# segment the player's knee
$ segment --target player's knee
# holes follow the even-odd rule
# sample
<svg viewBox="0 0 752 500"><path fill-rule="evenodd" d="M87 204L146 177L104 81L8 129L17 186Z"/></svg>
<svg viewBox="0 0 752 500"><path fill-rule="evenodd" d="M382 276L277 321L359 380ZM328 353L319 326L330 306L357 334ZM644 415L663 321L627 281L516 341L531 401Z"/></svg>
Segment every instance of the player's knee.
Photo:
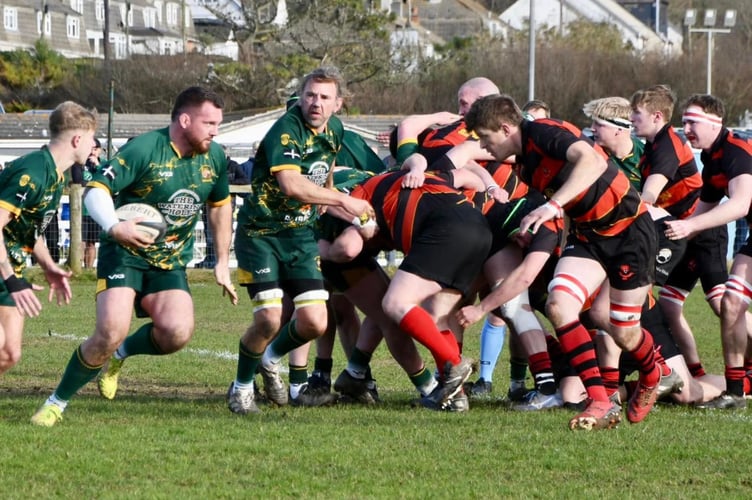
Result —
<svg viewBox="0 0 752 500"><path fill-rule="evenodd" d="M9 370L16 365L17 365L21 358L21 346L13 346L5 345L0 351L0 374L5 372Z"/></svg>

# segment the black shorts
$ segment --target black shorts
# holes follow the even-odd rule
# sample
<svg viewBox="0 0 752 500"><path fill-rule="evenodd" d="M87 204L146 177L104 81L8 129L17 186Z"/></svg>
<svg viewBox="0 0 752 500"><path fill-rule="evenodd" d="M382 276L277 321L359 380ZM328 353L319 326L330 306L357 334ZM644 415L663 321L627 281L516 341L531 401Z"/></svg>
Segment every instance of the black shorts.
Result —
<svg viewBox="0 0 752 500"><path fill-rule="evenodd" d="M453 204L430 213L415 230L410 250L398 269L438 283L443 287L456 289L466 294L480 272L490 249L492 236L485 218L480 212L467 203L457 205Z"/></svg>
<svg viewBox="0 0 752 500"><path fill-rule="evenodd" d="M651 333L656 348L665 359L669 359L680 354L680 350L676 344L664 316L659 304L656 303L651 309L644 305L642 312L641 321L642 327ZM637 365L633 357L628 353L622 352L619 365L621 378L622 382L626 376L638 370Z"/></svg>
<svg viewBox="0 0 752 500"><path fill-rule="evenodd" d="M82 218L82 242L87 243L96 243L99 241L101 230L101 228L97 222L91 217L85 214Z"/></svg>
<svg viewBox="0 0 752 500"><path fill-rule="evenodd" d="M687 249L683 258L666 281L666 285L685 290L691 291L699 279L705 292L708 293L713 287L726 282L728 278L727 256L728 246L728 232L727 225L708 229L701 232L687 243Z"/></svg>
<svg viewBox="0 0 752 500"><path fill-rule="evenodd" d="M326 260L321 260L321 270L325 281L329 288L339 292L345 292L360 281L364 277L373 271L381 268L375 257L371 255L361 254L350 262L342 263L338 263Z"/></svg>
<svg viewBox="0 0 752 500"><path fill-rule="evenodd" d="M658 250L655 259L656 264L655 281L655 285L660 286L665 285L674 269L679 265L686 251L688 243L687 239L671 240L665 236L666 225L665 222L669 220L678 220L673 216L668 216L661 219L654 221L658 242Z"/></svg>
<svg viewBox="0 0 752 500"><path fill-rule="evenodd" d="M620 290L632 290L653 283L655 278L655 257L657 253L657 237L654 225L650 215L646 212L639 217L619 235L590 242L583 242L571 234L561 258L570 256L590 259L597 261L606 272L611 287Z"/></svg>

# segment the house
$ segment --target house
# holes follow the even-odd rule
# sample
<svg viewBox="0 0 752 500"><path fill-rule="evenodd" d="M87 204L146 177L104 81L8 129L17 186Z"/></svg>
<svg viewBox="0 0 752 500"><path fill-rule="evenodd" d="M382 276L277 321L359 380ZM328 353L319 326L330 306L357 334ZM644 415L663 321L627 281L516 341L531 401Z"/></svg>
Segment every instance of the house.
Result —
<svg viewBox="0 0 752 500"><path fill-rule="evenodd" d="M46 39L59 52L67 57L80 57L89 54L89 48L85 34L83 19L85 4L84 0L77 0L69 2L38 0L16 0L4 2L2 9L4 22L0 34L0 51L10 51L18 49L31 49L39 39Z"/></svg>
<svg viewBox="0 0 752 500"><path fill-rule="evenodd" d="M616 27L621 33L625 41L638 51L662 52L668 55L677 55L681 53L682 39L682 32L671 26L666 21L665 10L662 18L659 10L659 17L663 20L659 25L663 29L659 32L655 31L654 11L644 11L645 2L623 0L619 2L612 0L535 0L534 9L535 23L538 28L545 26L550 28L559 27L566 29L567 24L578 19L584 19L598 23L607 23ZM517 30L527 29L530 10L530 0L518 0L498 16L502 21ZM667 0L658 2L667 7ZM643 21L654 21L649 25ZM642 16L637 18L632 12ZM648 15L653 12L653 18Z"/></svg>
<svg viewBox="0 0 752 500"><path fill-rule="evenodd" d="M4 23L0 33L0 50L31 49L39 39L46 39L50 46L68 58L92 57L104 58L105 0L7 0L2 7ZM119 59L126 58L131 54L152 54L167 55L183 52L195 38L190 11L182 0L110 0L109 5L109 39L112 49L112 56Z"/></svg>

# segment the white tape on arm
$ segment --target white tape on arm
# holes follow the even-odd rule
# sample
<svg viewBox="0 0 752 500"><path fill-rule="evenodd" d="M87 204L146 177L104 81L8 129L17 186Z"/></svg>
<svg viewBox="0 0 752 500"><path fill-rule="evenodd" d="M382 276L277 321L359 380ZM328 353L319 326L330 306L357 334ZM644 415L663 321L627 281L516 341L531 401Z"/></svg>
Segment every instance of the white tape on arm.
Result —
<svg viewBox="0 0 752 500"><path fill-rule="evenodd" d="M115 209L113 200L106 190L98 188L88 188L85 194L84 203L90 215L103 229L107 234L113 226L119 222Z"/></svg>

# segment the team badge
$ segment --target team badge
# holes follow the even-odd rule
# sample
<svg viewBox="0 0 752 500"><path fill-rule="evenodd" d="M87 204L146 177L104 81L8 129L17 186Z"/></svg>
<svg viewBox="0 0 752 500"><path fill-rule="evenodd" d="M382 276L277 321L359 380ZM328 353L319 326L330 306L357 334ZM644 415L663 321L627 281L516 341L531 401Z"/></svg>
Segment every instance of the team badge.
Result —
<svg viewBox="0 0 752 500"><path fill-rule="evenodd" d="M620 266L619 271L620 278L624 281L631 279L635 274L632 270L631 270L629 265L625 264Z"/></svg>
<svg viewBox="0 0 752 500"><path fill-rule="evenodd" d="M211 181L213 176L211 167L208 165L202 165L200 168L201 177L203 182L207 182Z"/></svg>
<svg viewBox="0 0 752 500"><path fill-rule="evenodd" d="M29 175L23 174L19 180L19 185L22 187L24 187L28 185L31 179Z"/></svg>
<svg viewBox="0 0 752 500"><path fill-rule="evenodd" d="M282 146L287 146L290 142L290 138L289 134L282 134L281 138L280 138Z"/></svg>

